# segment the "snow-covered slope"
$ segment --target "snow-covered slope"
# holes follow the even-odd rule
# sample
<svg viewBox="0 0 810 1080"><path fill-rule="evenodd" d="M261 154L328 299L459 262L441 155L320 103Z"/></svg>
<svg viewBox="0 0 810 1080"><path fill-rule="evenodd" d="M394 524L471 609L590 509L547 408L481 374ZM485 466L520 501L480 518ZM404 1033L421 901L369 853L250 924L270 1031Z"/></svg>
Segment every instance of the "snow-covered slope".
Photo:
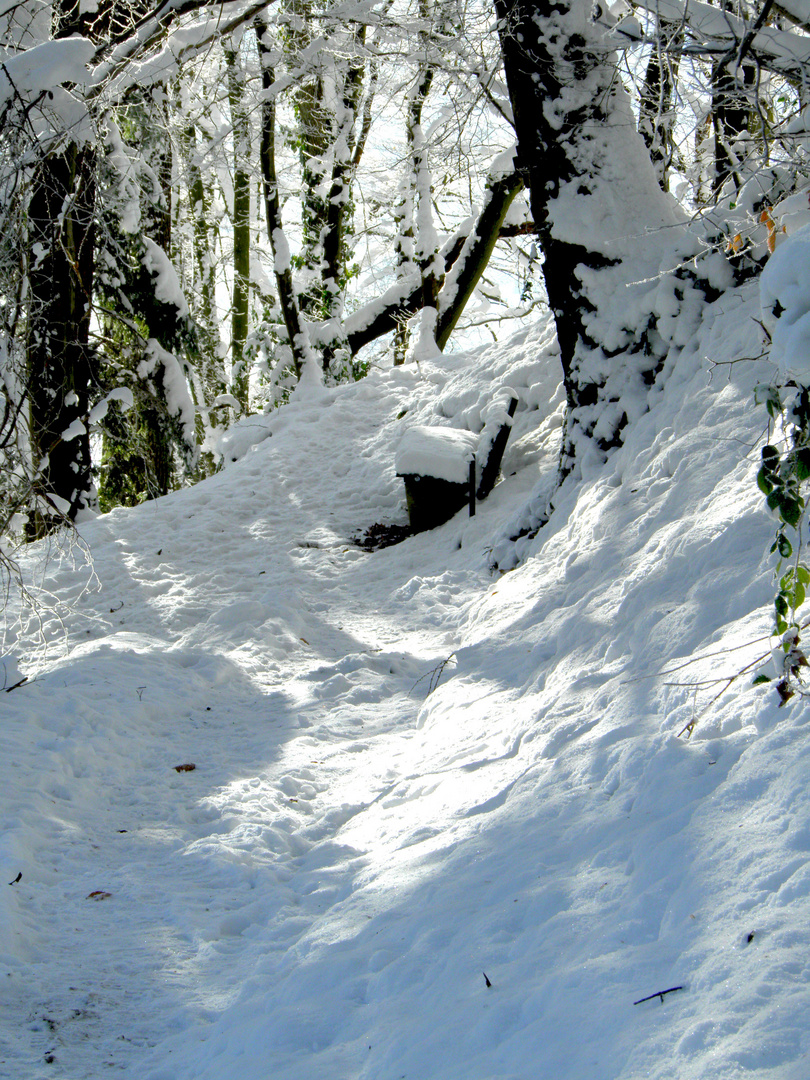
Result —
<svg viewBox="0 0 810 1080"><path fill-rule="evenodd" d="M810 823L807 712L801 701L779 710L773 690L730 678L768 647L772 528L753 480L764 422L751 388L768 378L760 343L755 294L724 300L610 462L565 495L544 532L515 546L503 540L530 499L544 500L553 478L561 411L551 336L542 325L476 354L370 376L360 384L303 399L240 432L231 466L209 482L133 511L117 511L82 528L101 588L81 597L87 571L54 561L45 580L64 606L44 621L45 648L21 634L15 656L36 678L1 698L0 1077L86 1079L123 1074L141 1080L698 1080L748 1077L804 1080L810 1073ZM375 521L405 523L404 496L393 469L397 441L409 423L480 427L488 403L507 386L521 398L501 482L473 520L463 513L441 528L369 555L350 541ZM523 559L510 574L491 573L492 556Z"/></svg>

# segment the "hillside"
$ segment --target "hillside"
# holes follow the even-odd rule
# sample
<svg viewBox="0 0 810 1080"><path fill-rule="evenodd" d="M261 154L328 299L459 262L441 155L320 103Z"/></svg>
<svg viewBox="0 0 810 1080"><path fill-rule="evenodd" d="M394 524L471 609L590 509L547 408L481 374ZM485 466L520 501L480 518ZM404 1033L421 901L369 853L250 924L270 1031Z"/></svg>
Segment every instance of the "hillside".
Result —
<svg viewBox="0 0 810 1080"><path fill-rule="evenodd" d="M752 390L771 376L762 352L756 289L719 301L609 463L563 491L550 523L536 538L509 543L530 500L543 502L552 488L562 412L552 334L541 322L505 344L371 376L336 390L301 389L290 406L238 429L225 471L195 488L82 525L94 579L80 551L51 555L44 582L56 598L37 646L32 628L18 637L13 654L30 681L1 699L0 1076L86 1080L121 1074L142 1080L717 1080L804 1080L809 1073L810 745L803 701L779 709L774 689L728 679L769 648L773 530L754 480L766 417ZM476 514L370 554L352 542L373 523L406 523L393 451L409 423L478 426L488 402L505 386L521 399L500 483Z"/></svg>

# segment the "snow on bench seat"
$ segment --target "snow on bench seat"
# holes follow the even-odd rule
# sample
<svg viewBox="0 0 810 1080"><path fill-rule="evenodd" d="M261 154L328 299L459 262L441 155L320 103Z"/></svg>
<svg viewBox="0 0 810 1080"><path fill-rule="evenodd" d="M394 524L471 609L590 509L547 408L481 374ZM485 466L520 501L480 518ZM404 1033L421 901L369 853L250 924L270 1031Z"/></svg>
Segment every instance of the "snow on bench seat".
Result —
<svg viewBox="0 0 810 1080"><path fill-rule="evenodd" d="M478 444L478 436L466 430L420 426L413 426L404 434L395 457L396 475L406 476L430 477L451 483L464 484L469 483L469 466L475 455Z"/></svg>

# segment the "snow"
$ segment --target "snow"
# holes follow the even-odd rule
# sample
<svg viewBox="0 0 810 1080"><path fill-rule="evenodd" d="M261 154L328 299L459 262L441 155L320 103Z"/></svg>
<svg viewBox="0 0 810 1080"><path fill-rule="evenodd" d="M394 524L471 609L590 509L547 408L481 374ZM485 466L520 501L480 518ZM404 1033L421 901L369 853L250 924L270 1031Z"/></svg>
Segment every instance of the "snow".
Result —
<svg viewBox="0 0 810 1080"><path fill-rule="evenodd" d="M763 379L762 342L756 289L723 297L684 347L608 462L561 489L546 529L510 542L511 525L554 480L563 407L552 331L541 322L506 343L371 375L240 423L255 444L225 470L193 488L80 526L91 559L32 546L22 554L27 574L47 591L39 624L10 629L6 670L30 679L3 696L0 823L0 1075L30 1078L127 1076L143 1080L499 1080L707 1080L800 1080L809 1074L810 736L803 699L779 709L774 691L733 676L769 648L773 527L754 482L764 421L752 391ZM394 451L406 426L476 427L510 390L520 399L498 486L476 513L368 555L350 539L375 522L406 522ZM520 548L521 565L501 577L489 569L498 544Z"/></svg>
<svg viewBox="0 0 810 1080"><path fill-rule="evenodd" d="M107 414L110 402L115 401L120 402L121 406L124 410L128 410L134 406L134 395L132 391L129 387L119 387L112 390L91 409L89 414L88 421L91 425L99 423Z"/></svg>
<svg viewBox="0 0 810 1080"><path fill-rule="evenodd" d="M676 25L682 22L687 26L696 40L736 43L743 39L751 24L737 17L729 11L695 0L640 0L639 6L646 9L656 18ZM786 71L801 70L810 55L810 43L805 35L775 26L765 25L759 29L753 39L752 50L775 60ZM807 18L806 4L802 4L803 18Z"/></svg>
<svg viewBox="0 0 810 1080"><path fill-rule="evenodd" d="M489 168L488 174L490 179L495 180L508 176L515 171L516 165L516 144L513 144L510 148L497 155L494 159Z"/></svg>
<svg viewBox="0 0 810 1080"><path fill-rule="evenodd" d="M272 243L274 254L274 268L276 274L282 275L290 270L291 264L290 250L285 233L280 227L273 230L272 239Z"/></svg>
<svg viewBox="0 0 810 1080"><path fill-rule="evenodd" d="M776 250L766 265L761 278L762 321L772 338L771 358L783 379L795 379L804 385L810 384L810 224L800 229Z"/></svg>
<svg viewBox="0 0 810 1080"><path fill-rule="evenodd" d="M432 360L441 355L436 339L436 330L438 315L437 308L425 305L418 310L408 321L409 342L406 354L406 364L419 364L423 362Z"/></svg>
<svg viewBox="0 0 810 1080"><path fill-rule="evenodd" d="M73 439L85 434L87 429L81 419L75 419L62 433L61 437L64 442L69 442Z"/></svg>
<svg viewBox="0 0 810 1080"><path fill-rule="evenodd" d="M188 303L183 292L176 270L170 259L160 246L145 235L142 239L145 250L142 260L144 266L153 277L155 293L158 300L176 307L180 317L188 316L189 312Z"/></svg>
<svg viewBox="0 0 810 1080"><path fill-rule="evenodd" d="M65 81L81 85L88 83L89 77L86 65L95 53L95 46L88 40L78 36L68 38L44 42L15 54L2 50L4 54L0 58L0 102L6 101L16 93L23 95L35 95L43 91L50 91Z"/></svg>
<svg viewBox="0 0 810 1080"><path fill-rule="evenodd" d="M137 373L143 379L153 378L161 388L161 393L165 400L169 415L177 419L181 427L187 446L195 446L195 425L196 411L187 380L182 365L172 353L164 349L156 339L149 338L144 351L144 356L138 366Z"/></svg>
<svg viewBox="0 0 810 1080"><path fill-rule="evenodd" d="M474 458L478 440L473 433L459 429L439 428L418 425L409 429L402 438L396 454L395 465L397 474L433 477L453 483L466 484L469 479L469 464Z"/></svg>
<svg viewBox="0 0 810 1080"><path fill-rule="evenodd" d="M377 298L365 304L354 312L347 315L344 321L344 330L347 335L359 332L371 326L375 319L385 311L387 307L404 301L413 293L421 280L418 271L412 271L390 286Z"/></svg>

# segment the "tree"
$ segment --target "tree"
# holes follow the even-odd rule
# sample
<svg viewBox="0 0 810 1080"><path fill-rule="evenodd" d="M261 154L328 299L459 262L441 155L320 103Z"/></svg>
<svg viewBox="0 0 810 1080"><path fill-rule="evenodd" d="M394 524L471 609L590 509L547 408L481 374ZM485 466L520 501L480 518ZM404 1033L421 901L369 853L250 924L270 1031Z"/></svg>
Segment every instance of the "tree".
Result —
<svg viewBox="0 0 810 1080"><path fill-rule="evenodd" d="M616 62L585 0L495 0L504 61L518 141L518 168L530 191L532 214L543 254L546 289L556 323L569 410L560 471L566 476L589 451L603 454L620 443L622 429L660 371L668 344L655 325L654 296L638 296L629 320L616 311L616 292L633 289L630 283L658 271L650 238L675 225L679 217L659 188L646 148L637 133L628 99L616 74Z"/></svg>
<svg viewBox="0 0 810 1080"><path fill-rule="evenodd" d="M20 364L20 343L24 338L25 372L4 372L4 385L22 396L8 403L16 423L14 440L23 459L29 460L31 502L26 532L32 539L96 506L89 425L91 413L105 392L93 322L98 287L97 264L99 238L98 175L104 153L101 118L113 103L120 103L133 90L132 59L165 39L177 18L203 8L201 1L153 11L107 7L100 10L66 0L52 9L49 27L40 18L21 28L14 14L8 17L7 35L26 47L4 66L3 120L5 221L14 221L16 234L6 237L10 262L17 266L21 315L7 325L3 353L5 365ZM165 355L153 347L147 362L150 379L165 383ZM171 162L168 157L155 169L159 184ZM115 317L126 320L133 307L127 300ZM168 482L165 455L158 489L165 489ZM88 88L87 63L92 64L97 82ZM253 13L240 11L237 25ZM11 205L22 211L11 216Z"/></svg>
<svg viewBox="0 0 810 1080"><path fill-rule="evenodd" d="M95 230L96 156L90 131L78 138L59 134L34 169L28 213L29 282L27 376L30 418L29 434L40 497L29 518L29 535L38 537L66 516L72 520L83 510L95 508L89 433L84 419L88 416L95 365L89 339L91 305L95 267ZM68 0L52 8L53 30L55 40L89 35L92 31L90 14Z"/></svg>
<svg viewBox="0 0 810 1080"><path fill-rule="evenodd" d="M674 102L680 57L679 48L683 40L683 24L660 19L647 62L639 103L639 130L647 146L661 186L664 191L669 191L671 166L677 157L675 128L676 118Z"/></svg>
<svg viewBox="0 0 810 1080"><path fill-rule="evenodd" d="M238 43L225 49L228 77L228 97L231 117L233 161L232 229L233 233L233 278L231 312L231 364L233 393L244 412L248 412L248 365L245 351L249 326L250 282L250 128L245 99L245 78Z"/></svg>
<svg viewBox="0 0 810 1080"><path fill-rule="evenodd" d="M614 47L619 39L598 9L595 20L588 0L494 0L518 144L518 169L530 190L532 214L542 249L547 293L556 321L568 406L559 479L578 473L583 460L598 460L621 443L624 426L646 408L647 390L663 372L667 356L689 340L706 300L714 299L747 269L731 239L735 195L693 223L658 187L648 148L656 149L656 120L642 98L641 125L647 143L635 133L635 119L619 76ZM654 5L666 21L666 38L655 41L656 58L648 62L647 101L656 92L665 111L673 97L677 65L669 63L665 80L661 71L667 50L723 51L712 64L712 106L717 137L713 192L719 201L733 175L736 193L752 175L762 176L762 163L747 162L741 172L737 146L752 111L751 81L745 73L748 62L781 73L796 74L795 49L788 60L781 32L764 26L772 4L766 0L753 20L743 21L698 5L694 19L673 1ZM677 14L683 34L670 31ZM546 519L543 513L532 524L536 528Z"/></svg>

